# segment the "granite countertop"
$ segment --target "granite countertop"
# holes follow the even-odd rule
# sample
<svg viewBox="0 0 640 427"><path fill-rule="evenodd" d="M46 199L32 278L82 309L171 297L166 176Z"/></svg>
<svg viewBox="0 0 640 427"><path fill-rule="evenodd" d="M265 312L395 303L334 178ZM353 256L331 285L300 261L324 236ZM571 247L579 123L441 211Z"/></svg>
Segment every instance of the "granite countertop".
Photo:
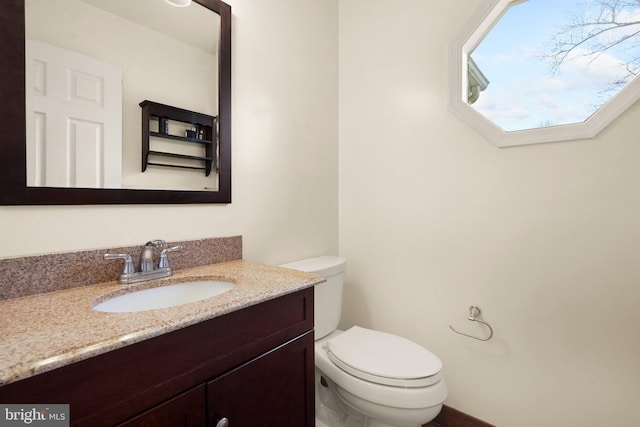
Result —
<svg viewBox="0 0 640 427"><path fill-rule="evenodd" d="M115 281L28 296L0 301L0 385L4 385L122 347L303 289L324 281L324 277L298 271L239 260L175 271L171 277L129 285L121 285ZM231 290L211 298L170 308L130 313L109 313L92 310L92 306L111 297L136 290L192 280L221 280L233 282L236 286Z"/></svg>

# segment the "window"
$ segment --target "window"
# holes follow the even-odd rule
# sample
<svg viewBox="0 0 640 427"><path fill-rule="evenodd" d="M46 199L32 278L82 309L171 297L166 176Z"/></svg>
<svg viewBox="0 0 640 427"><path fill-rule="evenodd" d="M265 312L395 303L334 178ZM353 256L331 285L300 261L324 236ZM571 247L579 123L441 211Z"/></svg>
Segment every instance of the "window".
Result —
<svg viewBox="0 0 640 427"><path fill-rule="evenodd" d="M471 21L466 31L452 47L451 64L453 73L451 106L455 113L499 147L593 137L640 97L640 84L635 77L640 67L640 16L640 1L629 0L497 0L486 10L480 11Z"/></svg>

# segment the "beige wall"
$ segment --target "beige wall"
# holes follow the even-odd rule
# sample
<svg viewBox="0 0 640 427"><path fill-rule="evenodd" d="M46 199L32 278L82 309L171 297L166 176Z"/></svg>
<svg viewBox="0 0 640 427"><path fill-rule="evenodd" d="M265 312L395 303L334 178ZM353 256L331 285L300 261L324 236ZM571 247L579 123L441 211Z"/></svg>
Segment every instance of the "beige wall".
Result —
<svg viewBox="0 0 640 427"><path fill-rule="evenodd" d="M230 0L233 10L233 201L230 205L28 207L0 207L0 257L7 257L144 243L153 237L172 240L235 235L243 235L245 259L275 263L337 251L337 3L323 0L274 0L267 2L244 0Z"/></svg>
<svg viewBox="0 0 640 427"><path fill-rule="evenodd" d="M0 207L0 257L139 244L151 238L182 239L243 234L246 259L272 263L338 251L338 227L340 251L349 261L343 326L359 324L403 335L428 347L443 359L450 391L448 404L503 427L640 425L637 403L640 380L640 343L638 339L640 283L640 191L640 147L637 143L638 104L593 140L502 149L494 147L447 111L448 46L474 9L490 0L427 1L423 0L273 0L269 1L229 0L234 9L233 204L226 206L142 206ZM470 304L479 304L497 334L486 344L452 334L446 325L477 332L465 319ZM338 32L340 70L339 129L338 124ZM339 188L337 179L338 128L340 139Z"/></svg>
<svg viewBox="0 0 640 427"><path fill-rule="evenodd" d="M637 135L640 105L635 105L594 140L497 149L447 110L448 47L477 7L486 7L490 0L427 1L423 0L339 0L340 66L340 237L340 253L349 260L343 326L358 324L403 335L424 345L442 358L450 393L447 404L502 427L530 427L639 426L640 326L640 146ZM465 320L471 303L479 305L497 334L488 344L456 335L448 329L449 323L468 332L481 333L480 327Z"/></svg>

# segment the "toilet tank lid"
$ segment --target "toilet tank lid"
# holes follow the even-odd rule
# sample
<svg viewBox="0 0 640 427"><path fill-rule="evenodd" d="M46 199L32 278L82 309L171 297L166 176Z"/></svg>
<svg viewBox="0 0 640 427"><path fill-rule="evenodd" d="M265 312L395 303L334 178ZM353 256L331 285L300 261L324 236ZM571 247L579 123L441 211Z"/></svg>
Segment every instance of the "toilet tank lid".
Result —
<svg viewBox="0 0 640 427"><path fill-rule="evenodd" d="M280 265L282 267L289 268L301 271L319 274L325 277L344 272L346 267L346 259L336 256L326 255L328 256L322 256L300 260Z"/></svg>

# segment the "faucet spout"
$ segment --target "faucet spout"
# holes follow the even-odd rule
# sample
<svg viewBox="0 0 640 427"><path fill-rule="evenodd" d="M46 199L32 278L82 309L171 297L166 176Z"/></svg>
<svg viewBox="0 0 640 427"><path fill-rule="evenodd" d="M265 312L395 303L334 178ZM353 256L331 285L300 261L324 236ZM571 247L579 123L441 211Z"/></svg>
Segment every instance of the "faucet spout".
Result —
<svg viewBox="0 0 640 427"><path fill-rule="evenodd" d="M164 246L167 244L164 240L153 240L146 243L142 250L140 258L140 272L150 272L155 269L153 259L154 261L154 248Z"/></svg>

